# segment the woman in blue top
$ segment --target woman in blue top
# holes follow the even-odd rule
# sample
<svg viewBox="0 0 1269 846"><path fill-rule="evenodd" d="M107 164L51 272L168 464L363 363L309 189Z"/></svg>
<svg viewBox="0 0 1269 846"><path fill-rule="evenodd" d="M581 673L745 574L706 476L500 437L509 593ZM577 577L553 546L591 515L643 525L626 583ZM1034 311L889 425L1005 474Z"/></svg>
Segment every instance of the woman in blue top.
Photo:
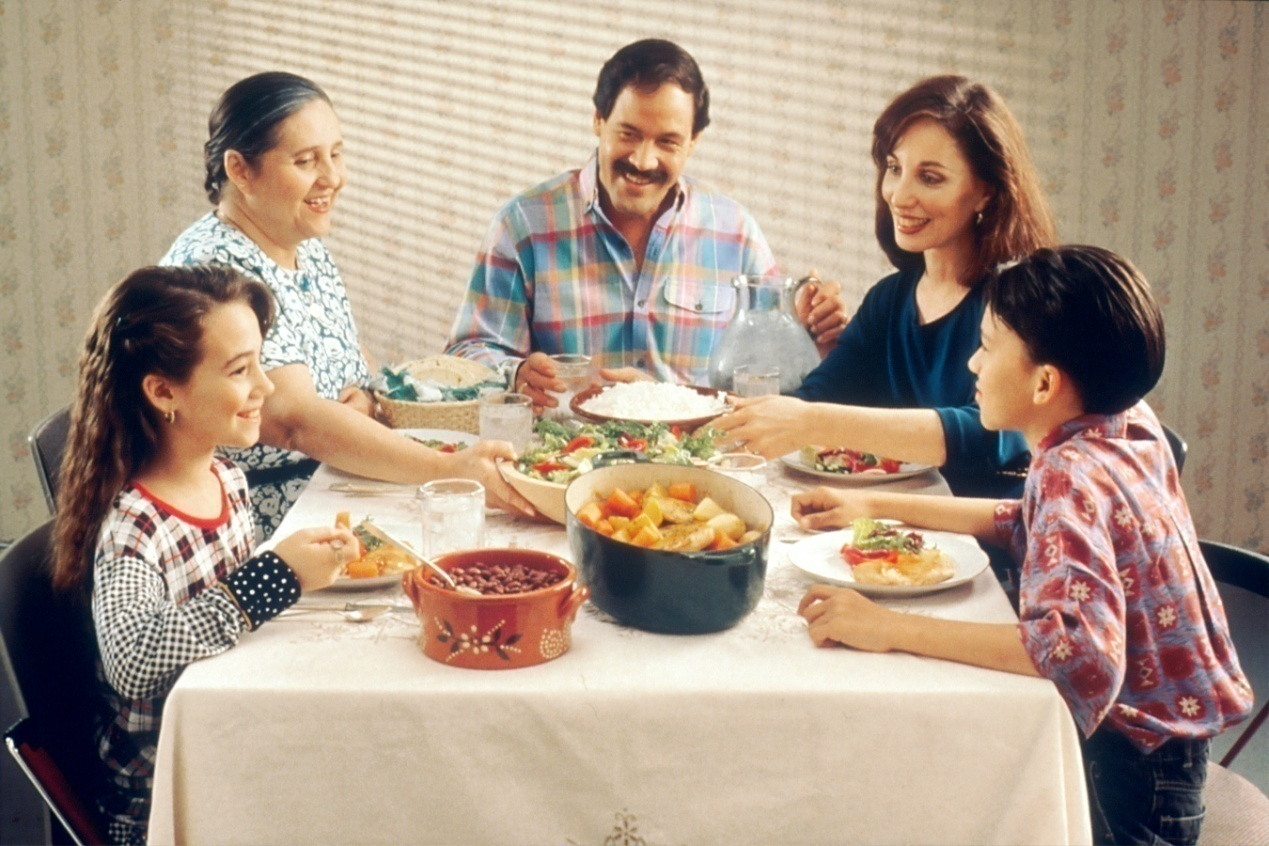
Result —
<svg viewBox="0 0 1269 846"><path fill-rule="evenodd" d="M875 123L872 149L878 172L876 195L876 232L879 244L899 271L872 287L831 353L805 380L794 396L739 400L738 410L717 422L752 451L774 458L809 444L851 448L907 462L939 466L958 495L982 494L1000 470L1025 465L1026 447L1020 434L989 432L981 426L968 360L978 347L983 306L981 280L999 263L1056 243L1054 224L1017 120L994 90L956 75L926 79L893 100Z"/></svg>

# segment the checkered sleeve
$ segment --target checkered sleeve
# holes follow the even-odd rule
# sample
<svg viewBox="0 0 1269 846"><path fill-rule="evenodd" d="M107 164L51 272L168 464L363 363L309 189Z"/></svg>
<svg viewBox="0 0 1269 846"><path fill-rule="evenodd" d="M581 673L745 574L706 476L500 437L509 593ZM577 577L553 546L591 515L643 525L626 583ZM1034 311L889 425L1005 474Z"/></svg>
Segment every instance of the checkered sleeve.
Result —
<svg viewBox="0 0 1269 846"><path fill-rule="evenodd" d="M101 656L107 679L120 695L133 698L149 698L167 693L181 669L195 660L222 653L236 643L245 623L231 600L221 591L205 591L179 605L168 597L163 577L153 563L136 556L100 556L94 570L93 612Z"/></svg>

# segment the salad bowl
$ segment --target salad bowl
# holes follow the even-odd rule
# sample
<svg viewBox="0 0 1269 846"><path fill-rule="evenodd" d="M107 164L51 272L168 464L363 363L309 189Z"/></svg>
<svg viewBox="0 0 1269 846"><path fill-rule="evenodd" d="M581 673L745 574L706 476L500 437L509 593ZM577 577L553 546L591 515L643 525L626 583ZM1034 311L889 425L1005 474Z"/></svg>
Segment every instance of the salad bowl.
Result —
<svg viewBox="0 0 1269 846"><path fill-rule="evenodd" d="M500 472L509 485L532 504L540 514L561 525L566 525L565 490L572 480L604 463L604 457L633 456L640 461L686 466L701 465L717 454L716 439L718 432L708 428L689 434L667 424L613 423L569 427L555 421L541 420L535 426L535 434L541 442L526 449L517 462L499 461Z"/></svg>

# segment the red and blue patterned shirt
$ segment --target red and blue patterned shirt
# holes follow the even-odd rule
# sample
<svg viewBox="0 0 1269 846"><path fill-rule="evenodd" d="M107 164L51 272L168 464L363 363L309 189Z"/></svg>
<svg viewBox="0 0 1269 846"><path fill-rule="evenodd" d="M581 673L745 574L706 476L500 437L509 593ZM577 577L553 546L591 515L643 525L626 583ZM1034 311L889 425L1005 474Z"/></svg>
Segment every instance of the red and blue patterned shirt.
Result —
<svg viewBox="0 0 1269 846"><path fill-rule="evenodd" d="M711 354L732 317L736 291L730 284L735 275L768 275L776 272L775 260L756 222L739 203L686 176L679 178L673 201L655 222L641 267L631 247L604 214L600 203L596 156L579 171L568 171L514 198L496 216L477 257L465 299L451 329L447 353L479 361L507 375L532 352L587 354L599 368L635 366L663 381L707 385Z"/></svg>
<svg viewBox="0 0 1269 846"><path fill-rule="evenodd" d="M1059 426L1036 446L1022 500L999 503L996 514L996 532L1021 563L1019 631L1026 649L1039 672L1056 684L1086 737L1102 724L1126 736L1146 754L1172 737L1201 738L1213 736L1246 717L1253 705L1252 690L1240 667L1230 636L1221 599L1200 551L1173 457L1156 416L1144 401L1119 415L1086 415Z"/></svg>

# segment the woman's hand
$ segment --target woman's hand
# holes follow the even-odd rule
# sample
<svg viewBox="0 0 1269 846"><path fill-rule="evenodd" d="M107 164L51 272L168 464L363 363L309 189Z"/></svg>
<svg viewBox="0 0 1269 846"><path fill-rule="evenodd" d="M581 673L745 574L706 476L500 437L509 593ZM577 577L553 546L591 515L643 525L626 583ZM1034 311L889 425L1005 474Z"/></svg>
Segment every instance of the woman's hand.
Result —
<svg viewBox="0 0 1269 846"><path fill-rule="evenodd" d="M890 629L900 615L878 605L851 588L813 585L801 600L798 612L808 623L808 633L817 647L835 643L870 652L887 652L892 650Z"/></svg>
<svg viewBox="0 0 1269 846"><path fill-rule="evenodd" d="M871 516L865 506L865 492L850 490L837 490L820 487L812 490L794 495L791 504L791 514L799 525L804 529L820 531L846 527L859 517Z"/></svg>
<svg viewBox="0 0 1269 846"><path fill-rule="evenodd" d="M369 393L356 385L349 385L341 390L338 400L341 404L351 408L368 417L374 418L375 404L373 399Z"/></svg>
<svg viewBox="0 0 1269 846"><path fill-rule="evenodd" d="M272 550L293 570L300 583L301 590L307 592L327 587L338 579L344 566L360 556L360 544L350 529L317 527L299 530L276 544Z"/></svg>
<svg viewBox="0 0 1269 846"><path fill-rule="evenodd" d="M532 505L511 487L502 476L497 465L498 460L516 461L516 453L510 443L503 441L480 441L452 454L438 454L446 468L444 472L448 475L476 480L484 486L487 505L533 518L538 515Z"/></svg>
<svg viewBox="0 0 1269 846"><path fill-rule="evenodd" d="M799 291L794 305L799 321L810 332L822 359L831 351L849 320L848 312L843 297L840 283L828 281L817 281L805 284ZM816 271L812 270L809 275L817 276Z"/></svg>
<svg viewBox="0 0 1269 846"><path fill-rule="evenodd" d="M729 443L735 446L743 445L744 450L772 459L796 450L814 440L807 430L807 413L811 404L792 397L767 396L751 398L736 398L731 400L736 410L714 420L711 424L729 434Z"/></svg>

